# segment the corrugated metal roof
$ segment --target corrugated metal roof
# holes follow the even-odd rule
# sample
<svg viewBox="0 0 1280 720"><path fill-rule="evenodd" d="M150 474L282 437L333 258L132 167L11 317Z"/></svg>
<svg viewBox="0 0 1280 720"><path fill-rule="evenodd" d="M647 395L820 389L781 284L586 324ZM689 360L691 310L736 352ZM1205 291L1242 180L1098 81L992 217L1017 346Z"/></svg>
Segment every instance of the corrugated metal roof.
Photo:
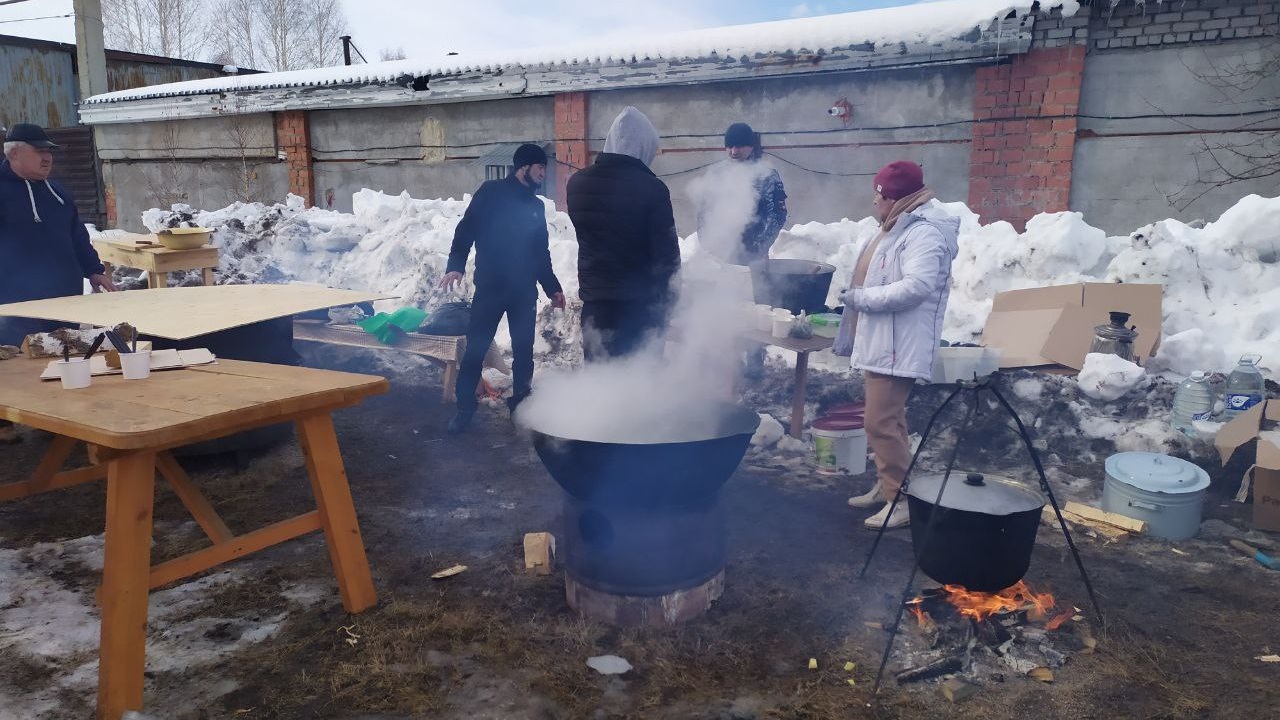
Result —
<svg viewBox="0 0 1280 720"><path fill-rule="evenodd" d="M670 61L767 56L782 53L806 53L818 55L856 46L938 45L987 28L996 20L1014 13L1021 16L1031 12L1036 0L953 0L942 2L762 23L695 30L652 37L461 56L443 62L415 59L183 82L93 96L84 102L89 105L155 98L289 88L402 84L415 77L447 77L474 73L499 75L511 68L533 69L566 66L617 66L663 60ZM1080 4L1073 0L1051 3L1066 15L1075 14Z"/></svg>

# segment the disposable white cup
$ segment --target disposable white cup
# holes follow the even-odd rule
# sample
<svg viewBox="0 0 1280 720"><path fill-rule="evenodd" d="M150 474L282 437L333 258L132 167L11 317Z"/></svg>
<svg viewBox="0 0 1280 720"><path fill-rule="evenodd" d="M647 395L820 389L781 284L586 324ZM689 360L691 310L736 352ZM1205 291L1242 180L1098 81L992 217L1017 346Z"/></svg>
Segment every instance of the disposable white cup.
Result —
<svg viewBox="0 0 1280 720"><path fill-rule="evenodd" d="M790 317L783 319L775 316L772 325L772 336L776 338L784 338L789 337L794 324L794 320Z"/></svg>
<svg viewBox="0 0 1280 720"><path fill-rule="evenodd" d="M138 380L147 379L150 374L150 368L151 354L149 350L144 350L132 353L119 353L124 379L129 380Z"/></svg>
<svg viewBox="0 0 1280 720"><path fill-rule="evenodd" d="M770 306L761 304L756 304L756 329L760 331L767 332L771 331L773 310Z"/></svg>
<svg viewBox="0 0 1280 720"><path fill-rule="evenodd" d="M64 389L81 389L89 387L91 383L90 362L82 357L75 357L68 360L60 360L56 361L59 371L59 375Z"/></svg>

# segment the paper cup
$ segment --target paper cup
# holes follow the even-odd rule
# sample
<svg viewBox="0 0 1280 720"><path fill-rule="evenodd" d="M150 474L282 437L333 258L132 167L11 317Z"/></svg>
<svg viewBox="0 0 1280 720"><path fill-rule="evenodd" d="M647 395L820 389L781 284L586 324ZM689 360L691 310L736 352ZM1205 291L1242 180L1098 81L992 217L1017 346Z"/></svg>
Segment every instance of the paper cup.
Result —
<svg viewBox="0 0 1280 720"><path fill-rule="evenodd" d="M126 380L139 380L148 378L150 374L151 351L140 351L133 353L120 353L121 369Z"/></svg>
<svg viewBox="0 0 1280 720"><path fill-rule="evenodd" d="M82 357L78 357L67 360L60 360L56 361L63 388L66 389L80 389L89 387L91 383L90 362Z"/></svg>

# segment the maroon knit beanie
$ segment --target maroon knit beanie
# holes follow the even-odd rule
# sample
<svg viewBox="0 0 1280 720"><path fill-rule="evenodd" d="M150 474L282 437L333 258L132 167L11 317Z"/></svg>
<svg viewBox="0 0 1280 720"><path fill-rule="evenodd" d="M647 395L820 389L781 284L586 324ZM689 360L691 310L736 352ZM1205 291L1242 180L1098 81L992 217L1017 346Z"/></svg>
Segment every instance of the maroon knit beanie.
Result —
<svg viewBox="0 0 1280 720"><path fill-rule="evenodd" d="M874 189L887 199L899 200L924 188L923 169L915 163L910 161L895 161L885 166L877 172L874 178Z"/></svg>

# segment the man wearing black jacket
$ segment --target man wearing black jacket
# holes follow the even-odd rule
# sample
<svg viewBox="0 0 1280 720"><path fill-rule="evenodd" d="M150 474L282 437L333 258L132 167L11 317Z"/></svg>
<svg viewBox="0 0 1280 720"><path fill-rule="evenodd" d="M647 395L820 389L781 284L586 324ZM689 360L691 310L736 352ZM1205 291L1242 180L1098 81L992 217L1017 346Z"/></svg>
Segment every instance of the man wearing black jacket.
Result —
<svg viewBox="0 0 1280 720"><path fill-rule="evenodd" d="M636 351L665 326L670 306L673 277L680 267L679 249L669 189L648 167L657 153L658 135L648 118L634 107L626 107L615 120L607 136L603 151L592 166L570 177L567 190L568 213L575 228L579 246L578 268L585 356L588 362L623 356Z"/></svg>
<svg viewBox="0 0 1280 720"><path fill-rule="evenodd" d="M443 285L451 290L461 282L472 246L476 247L475 290L467 335L467 344L456 385L457 412L447 428L450 433L466 432L477 405L476 392L485 355L493 340L499 322L505 313L512 338L514 394L507 401L511 411L531 392L537 289L539 283L556 308L565 307L565 297L552 268L544 203L535 193L546 177L547 156L540 146L525 143L514 153L512 173L506 179L487 181L477 190L455 232Z"/></svg>

